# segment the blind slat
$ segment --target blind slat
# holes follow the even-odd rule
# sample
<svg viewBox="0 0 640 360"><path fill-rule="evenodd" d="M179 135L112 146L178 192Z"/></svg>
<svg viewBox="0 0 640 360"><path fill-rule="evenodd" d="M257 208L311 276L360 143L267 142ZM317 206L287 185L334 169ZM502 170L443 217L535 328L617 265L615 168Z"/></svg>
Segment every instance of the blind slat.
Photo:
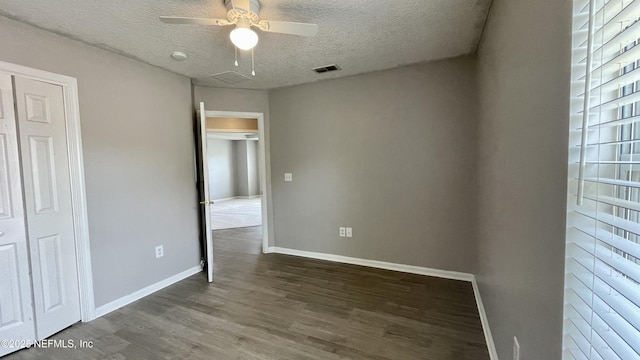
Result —
<svg viewBox="0 0 640 360"><path fill-rule="evenodd" d="M619 47L637 39L637 35L640 25L637 21L639 17L640 9L640 2L634 1L619 11L604 24L598 30L594 32L594 37L604 42L604 43L593 51L596 52L609 49L610 52L612 48L619 52ZM602 8L595 14L596 18L602 15L602 11L607 10ZM583 58L580 62L584 62L587 59ZM580 17L585 17L585 14L581 14ZM612 34L606 37L607 33ZM588 21L588 17L583 21Z"/></svg>
<svg viewBox="0 0 640 360"><path fill-rule="evenodd" d="M615 77L600 85L596 85L596 86L592 88L592 91L608 91L615 90L620 87L640 80L640 69L636 69L623 75ZM583 93L578 96L583 98L584 94ZM638 22L638 26L640 26L640 22Z"/></svg>
<svg viewBox="0 0 640 360"><path fill-rule="evenodd" d="M610 268L637 282L640 281L640 269L634 267L627 261L617 256L601 245L596 244L595 246L591 247L578 244L578 246L582 247L584 251L596 257L596 259L600 261Z"/></svg>
<svg viewBox="0 0 640 360"><path fill-rule="evenodd" d="M640 244L634 242L627 239L621 237L610 232L599 228L595 229L582 226L575 226L576 229L598 240L627 253L637 258L640 258Z"/></svg>
<svg viewBox="0 0 640 360"><path fill-rule="evenodd" d="M605 25L605 27L617 23L622 23L633 20L633 19L637 19L640 12L640 2L636 1L631 2L627 4L623 9L621 5L623 3L619 0L616 5L622 9L618 12L610 19L609 19ZM600 33L595 33L597 37ZM609 4L614 4L613 2L609 2Z"/></svg>
<svg viewBox="0 0 640 360"><path fill-rule="evenodd" d="M617 357L622 360L632 359L636 359L640 358L640 354L633 349L627 341L623 338L624 334L619 334L612 328L596 312L593 328L596 334L606 343L600 349L605 350L609 347ZM637 343L637 337L632 339Z"/></svg>
<svg viewBox="0 0 640 360"><path fill-rule="evenodd" d="M595 262L586 256L573 255L568 258L580 267L580 271L584 271L586 275L594 278L596 282L601 281L608 286L612 287L614 290L622 295L637 308L640 307L640 299L637 294L638 289L629 284L628 280L613 275L611 268L600 262ZM574 244L573 244L580 252L586 254L583 249ZM579 274L571 274L577 278Z"/></svg>
<svg viewBox="0 0 640 360"><path fill-rule="evenodd" d="M605 72L614 70L618 69L622 65L626 65L635 61L640 58L640 46L636 46L629 50L630 51L623 52L609 60L605 62L601 65L595 68L591 73L600 72Z"/></svg>
<svg viewBox="0 0 640 360"><path fill-rule="evenodd" d="M637 40L637 34L640 27L640 22L634 22L633 25L618 32L615 32L614 35L603 44L595 49L594 52L599 57L606 60L610 59L615 56L615 54L620 52L620 47L625 45L636 40ZM581 62L587 61L585 56ZM598 31L602 32L603 30Z"/></svg>
<svg viewBox="0 0 640 360"><path fill-rule="evenodd" d="M611 141L595 142L591 142L587 144L587 147L595 147L603 145L616 145L631 144L635 144L640 143L640 139L634 139L630 140L625 140ZM583 145L575 145L579 147Z"/></svg>
<svg viewBox="0 0 640 360"><path fill-rule="evenodd" d="M592 113L596 113L599 111L603 111L608 110L617 109L623 106L634 103L640 101L640 91L622 97L616 98L610 101L606 102L602 104L591 107L589 111Z"/></svg>
<svg viewBox="0 0 640 360"><path fill-rule="evenodd" d="M607 306L614 310L618 314L619 314L624 322L625 322L634 329L637 334L640 330L640 313L637 312L635 306L625 298L615 292L611 292L611 289L605 284L601 282L597 282L595 292L597 296L597 301L600 307L605 311ZM636 337L640 339L640 334Z"/></svg>
<svg viewBox="0 0 640 360"><path fill-rule="evenodd" d="M635 222L618 217L614 215L601 212L591 211L583 209L579 209L575 211L580 214L600 222L604 224L609 225L622 230L630 232L637 235L640 235L640 224Z"/></svg>
<svg viewBox="0 0 640 360"><path fill-rule="evenodd" d="M613 309L624 318L624 320L636 329L640 331L640 314L635 303L625 296L617 291L599 277L594 277L592 272L586 269L585 265L578 263L573 258L572 261L575 264L574 271L569 271L567 275L567 282L570 288L567 293L569 297L574 296L567 306L572 306L577 313L584 319L588 321L594 300L611 307ZM580 300L583 306L576 306L576 300ZM591 297L594 293L597 297ZM585 269L585 271L580 270Z"/></svg>
<svg viewBox="0 0 640 360"><path fill-rule="evenodd" d="M596 160L592 161L586 161L586 165L636 165L640 165L640 160L627 161L625 160Z"/></svg>
<svg viewBox="0 0 640 360"><path fill-rule="evenodd" d="M587 177L589 178L585 178L585 181L610 185L622 186L627 187L640 188L640 182L623 180L614 179L606 178L595 178Z"/></svg>
<svg viewBox="0 0 640 360"><path fill-rule="evenodd" d="M611 127L625 125L640 121L640 115L630 117L626 118L619 118L594 124L590 124L589 127L591 129L597 129L607 127ZM575 130L582 130L581 126Z"/></svg>
<svg viewBox="0 0 640 360"><path fill-rule="evenodd" d="M627 231L636 235L640 235L640 224L637 223L630 220L626 220L617 216L601 212L590 211L582 209L579 209L575 212L600 222L604 224L609 225L621 230Z"/></svg>

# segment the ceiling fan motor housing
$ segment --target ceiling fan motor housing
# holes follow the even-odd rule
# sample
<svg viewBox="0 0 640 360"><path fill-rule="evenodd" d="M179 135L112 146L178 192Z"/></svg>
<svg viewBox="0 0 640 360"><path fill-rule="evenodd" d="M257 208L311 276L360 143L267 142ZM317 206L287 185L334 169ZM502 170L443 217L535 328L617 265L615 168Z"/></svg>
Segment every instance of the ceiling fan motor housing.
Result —
<svg viewBox="0 0 640 360"><path fill-rule="evenodd" d="M259 20L259 14L261 6L258 0L224 0L225 6L227 10L227 14L229 21L236 23L243 18L247 18L251 24L257 24ZM245 9L247 4L249 5L249 9Z"/></svg>

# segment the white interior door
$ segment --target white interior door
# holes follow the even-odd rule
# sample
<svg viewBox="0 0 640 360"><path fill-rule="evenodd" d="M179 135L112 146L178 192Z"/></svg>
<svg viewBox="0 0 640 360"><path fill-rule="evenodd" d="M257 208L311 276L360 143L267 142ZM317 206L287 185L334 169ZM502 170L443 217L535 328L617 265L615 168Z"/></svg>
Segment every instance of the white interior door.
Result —
<svg viewBox="0 0 640 360"><path fill-rule="evenodd" d="M43 339L81 320L71 197L71 191L67 150L65 112L63 90L61 86L14 76L14 82L23 175L25 212L27 223L29 247L31 263L36 334L38 339Z"/></svg>
<svg viewBox="0 0 640 360"><path fill-rule="evenodd" d="M13 106L13 87L10 75L0 73L0 339L35 340L35 331L32 306L27 239L25 231L25 222L22 197L22 190L15 116ZM5 346L0 346L0 357L17 349Z"/></svg>
<svg viewBox="0 0 640 360"><path fill-rule="evenodd" d="M205 242L205 248L207 271L208 281L213 282L213 238L211 226L211 215L209 206L214 203L210 200L209 187L209 174L207 156L207 150L206 113L204 104L202 101L199 106L198 123L199 126L198 139L201 154L200 158L201 162L198 167L200 171L200 192L203 198L200 202L202 207L203 221L202 219Z"/></svg>

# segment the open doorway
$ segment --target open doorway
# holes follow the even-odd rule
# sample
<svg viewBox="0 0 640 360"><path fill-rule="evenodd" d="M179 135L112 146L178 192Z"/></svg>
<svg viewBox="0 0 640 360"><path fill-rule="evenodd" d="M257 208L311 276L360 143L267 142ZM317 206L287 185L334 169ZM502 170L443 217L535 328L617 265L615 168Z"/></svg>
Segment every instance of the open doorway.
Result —
<svg viewBox="0 0 640 360"><path fill-rule="evenodd" d="M205 104L201 101L198 112L198 146L200 150L198 165L199 190L202 220L203 242L203 263L206 268L208 281L213 282L214 256L214 240L216 231L230 231L228 230L213 230L212 223L215 216L214 211L223 210L224 202L238 199L243 200L258 199L259 203L259 219L261 223L244 229L256 229L262 233L262 253L268 252L269 237L268 208L269 190L264 117L264 113L218 111L206 110ZM219 193L211 193L211 188L216 186L216 182L221 178L215 173L216 168L209 170L209 156L210 152L208 148L210 141L225 140L220 137L224 137L235 143L222 145L233 148L232 154L227 153L227 159L233 158L237 165L239 154L242 154L242 180L237 179L238 172L237 167L227 168L226 172L235 174L232 194L225 197ZM248 164L257 161L257 166L250 169ZM235 226L252 224L238 224L239 220L234 220ZM211 159L215 161L226 161L223 159ZM229 182L230 173L225 181ZM211 143L215 147L221 144ZM257 213L254 207L253 216ZM220 205L216 207L216 199ZM232 135L236 139L229 139ZM238 180L242 185L237 185ZM257 175L258 181L254 181ZM238 188L241 192L238 196ZM211 176L214 180L210 181Z"/></svg>
<svg viewBox="0 0 640 360"><path fill-rule="evenodd" d="M255 129L247 129L243 126L239 126L223 131L216 127L216 118L211 118L210 124L207 131L207 156L209 176L209 187L210 199L215 203L210 207L211 213L211 227L213 231L218 230L258 226L262 225L261 193L259 163L259 136L257 126L257 119L243 119L239 124L255 124Z"/></svg>

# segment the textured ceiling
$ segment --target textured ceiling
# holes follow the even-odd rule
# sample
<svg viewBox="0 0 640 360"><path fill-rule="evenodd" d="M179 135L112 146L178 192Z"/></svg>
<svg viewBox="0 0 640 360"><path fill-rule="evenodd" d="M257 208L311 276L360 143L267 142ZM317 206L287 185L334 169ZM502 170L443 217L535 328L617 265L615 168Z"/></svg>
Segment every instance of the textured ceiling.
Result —
<svg viewBox="0 0 640 360"><path fill-rule="evenodd" d="M492 0L261 0L262 8L260 15L261 19L317 23L319 27L318 35L311 38L257 31L260 41L255 50L256 77L251 77L251 53L240 52L240 67L234 67L234 48L228 36L233 27L164 24L157 19L161 15L226 18L226 10L222 0L1 0L0 14L116 52L194 79L200 85L257 89L268 89L392 68L398 66L474 53ZM233 85L213 79L209 75L232 70L253 78ZM343 70L331 73L317 74L311 68L337 63ZM188 54L188 60L181 62L173 61L169 55L174 51L182 51Z"/></svg>

